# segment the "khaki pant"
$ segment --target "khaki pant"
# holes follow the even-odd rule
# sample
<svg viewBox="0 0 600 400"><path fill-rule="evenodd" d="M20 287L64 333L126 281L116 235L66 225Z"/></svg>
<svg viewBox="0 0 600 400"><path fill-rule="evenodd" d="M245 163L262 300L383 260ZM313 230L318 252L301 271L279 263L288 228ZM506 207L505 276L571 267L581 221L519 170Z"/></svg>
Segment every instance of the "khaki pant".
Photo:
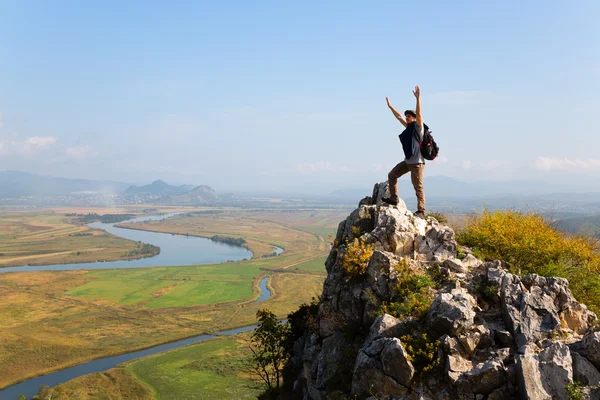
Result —
<svg viewBox="0 0 600 400"><path fill-rule="evenodd" d="M388 174L389 189L392 197L397 196L398 187L397 184L397 179L409 172L411 173L411 180L416 193L418 204L418 211L425 213L425 197L423 183L423 178L424 164L408 164L403 161L395 166Z"/></svg>

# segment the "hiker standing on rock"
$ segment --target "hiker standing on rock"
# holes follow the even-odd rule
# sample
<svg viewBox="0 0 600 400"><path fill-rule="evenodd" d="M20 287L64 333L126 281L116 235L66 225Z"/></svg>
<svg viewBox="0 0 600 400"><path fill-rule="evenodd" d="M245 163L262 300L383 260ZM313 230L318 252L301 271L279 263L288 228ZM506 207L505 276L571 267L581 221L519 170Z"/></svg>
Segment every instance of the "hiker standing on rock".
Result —
<svg viewBox="0 0 600 400"><path fill-rule="evenodd" d="M394 115L406 129L399 135L403 150L405 155L405 159L394 167L388 174L388 180L390 193L390 197L381 199L386 203L392 205L398 205L398 190L397 179L403 175L409 172L411 173L411 180L416 193L418 204L418 209L414 216L425 217L425 197L423 183L423 175L425 160L421 152L420 143L423 141L424 133L428 128L423 123L420 100L420 89L418 85L413 92L416 99L416 110L407 110L404 112L405 118L391 105L387 96L386 101L388 106Z"/></svg>

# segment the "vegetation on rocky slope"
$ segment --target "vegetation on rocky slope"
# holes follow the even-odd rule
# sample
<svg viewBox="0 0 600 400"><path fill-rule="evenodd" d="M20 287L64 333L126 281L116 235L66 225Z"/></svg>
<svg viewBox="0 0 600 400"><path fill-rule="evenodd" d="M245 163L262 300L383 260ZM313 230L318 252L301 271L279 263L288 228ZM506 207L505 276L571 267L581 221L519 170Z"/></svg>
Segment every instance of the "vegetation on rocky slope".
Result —
<svg viewBox="0 0 600 400"><path fill-rule="evenodd" d="M558 231L540 215L532 212L521 212L512 210L492 211L486 210L469 218L465 227L457 236L457 242L470 247L478 257L488 260L500 259L509 264L512 272L522 275L534 273L547 277L556 276L568 279L570 288L577 299L585 304L596 313L600 312L600 256L598 240Z"/></svg>

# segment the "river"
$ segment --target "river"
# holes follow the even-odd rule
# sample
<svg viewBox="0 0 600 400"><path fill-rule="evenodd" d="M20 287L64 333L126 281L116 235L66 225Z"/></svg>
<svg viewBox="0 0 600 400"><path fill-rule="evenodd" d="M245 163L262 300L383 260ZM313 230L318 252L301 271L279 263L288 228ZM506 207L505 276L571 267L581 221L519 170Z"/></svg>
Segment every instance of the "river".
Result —
<svg viewBox="0 0 600 400"><path fill-rule="evenodd" d="M178 266L221 263L227 261L236 261L252 258L252 252L242 247L213 241L207 238L191 236L170 234L129 229L118 228L115 224L95 222L87 225L93 228L104 230L110 234L132 240L150 244L160 247L160 254L149 258L103 262L68 264L59 264L40 266L24 266L0 268L0 273L28 271L57 270L132 268L156 266ZM177 213L135 218L123 222L136 222L165 219L178 214Z"/></svg>
<svg viewBox="0 0 600 400"><path fill-rule="evenodd" d="M112 224L96 222L88 225L93 228L102 229L113 235L158 246L161 250L159 255L153 257L136 260L72 264L61 264L42 266L27 266L0 268L0 273L51 270L67 270L127 268L134 268L156 266L172 266L210 264L228 261L236 261L252 257L252 253L244 248L213 241L209 239L190 236L151 232L119 228ZM127 361L194 343L203 341L213 338L217 335L232 335L253 329L255 325L219 332L215 335L201 335L125 354L102 358L34 378L6 388L0 391L0 400L16 400L20 394L25 394L29 398L37 394L41 385L47 385L51 387L86 374L104 371ZM257 303L267 300L271 294L267 287L267 276L261 280L259 286L261 293ZM135 222L165 219L178 213L136 218L123 222ZM284 250L273 245L275 253L281 254Z"/></svg>

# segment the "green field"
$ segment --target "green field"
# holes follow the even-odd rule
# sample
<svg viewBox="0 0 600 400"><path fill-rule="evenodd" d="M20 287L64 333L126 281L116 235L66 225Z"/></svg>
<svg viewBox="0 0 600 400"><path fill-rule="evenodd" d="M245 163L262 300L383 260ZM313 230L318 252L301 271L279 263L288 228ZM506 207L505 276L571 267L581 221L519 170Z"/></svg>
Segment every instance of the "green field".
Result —
<svg viewBox="0 0 600 400"><path fill-rule="evenodd" d="M321 257L295 266L290 269L309 271L322 272L325 273L326 271L324 263L327 258L328 257Z"/></svg>
<svg viewBox="0 0 600 400"><path fill-rule="evenodd" d="M308 226L299 225L295 227L295 228L312 233L321 236L326 242L330 241L328 240L331 236L335 237L337 229L337 226L335 227Z"/></svg>
<svg viewBox="0 0 600 400"><path fill-rule="evenodd" d="M264 390L261 385L249 375L246 363L250 356L250 351L242 342L233 338L221 338L148 357L128 364L126 368L131 371L143 382L150 386L158 393L158 398L178 400L189 399L254 399Z"/></svg>
<svg viewBox="0 0 600 400"><path fill-rule="evenodd" d="M264 391L262 384L249 372L247 363L251 354L245 343L246 334L235 337L222 337L146 357L126 363L106 372L89 374L57 386L49 391L53 399L64 400L77 398L86 399L110 399L145 400L150 399L175 400L252 399L256 399L258 395Z"/></svg>
<svg viewBox="0 0 600 400"><path fill-rule="evenodd" d="M250 298L253 293L252 282L259 273L259 267L250 264L244 267L231 263L204 266L126 269L91 271L84 276L89 282L69 290L65 294L69 296L92 299L101 299L124 305L144 305L151 308L178 307L235 301Z"/></svg>

